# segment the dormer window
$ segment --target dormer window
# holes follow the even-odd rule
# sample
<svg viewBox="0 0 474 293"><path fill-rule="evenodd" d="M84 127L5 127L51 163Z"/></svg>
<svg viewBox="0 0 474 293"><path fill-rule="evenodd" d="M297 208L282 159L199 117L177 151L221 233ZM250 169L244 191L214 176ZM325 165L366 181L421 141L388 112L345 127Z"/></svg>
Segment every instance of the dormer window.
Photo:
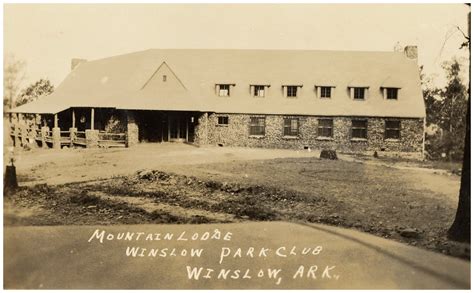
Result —
<svg viewBox="0 0 474 293"><path fill-rule="evenodd" d="M219 96L230 96L230 85L219 85Z"/></svg>
<svg viewBox="0 0 474 293"><path fill-rule="evenodd" d="M367 98L368 94L368 87L352 87L348 88L350 89L351 98L355 100L364 100Z"/></svg>
<svg viewBox="0 0 474 293"><path fill-rule="evenodd" d="M292 98L297 98L298 96L298 88L303 86L301 85L283 85L283 90L285 97Z"/></svg>
<svg viewBox="0 0 474 293"><path fill-rule="evenodd" d="M231 86L235 86L235 84L216 84L216 89L217 95L222 97L226 97L230 96L230 90Z"/></svg>
<svg viewBox="0 0 474 293"><path fill-rule="evenodd" d="M295 86L288 86L287 89L287 97L297 97L297 87Z"/></svg>
<svg viewBox="0 0 474 293"><path fill-rule="evenodd" d="M258 85L250 85L251 91L253 97L265 97L266 93L266 88L271 86L269 85L264 85L260 84Z"/></svg>
<svg viewBox="0 0 474 293"><path fill-rule="evenodd" d="M389 87L385 87L387 88L382 88L383 92L384 98L390 100L398 100L398 94L399 88Z"/></svg>
<svg viewBox="0 0 474 293"><path fill-rule="evenodd" d="M355 89L354 87L354 94L353 98L359 100L364 100L365 98L365 88L360 87L356 87Z"/></svg>
<svg viewBox="0 0 474 293"><path fill-rule="evenodd" d="M331 98L333 93L333 90L334 86L315 86L316 92L316 94L318 98Z"/></svg>

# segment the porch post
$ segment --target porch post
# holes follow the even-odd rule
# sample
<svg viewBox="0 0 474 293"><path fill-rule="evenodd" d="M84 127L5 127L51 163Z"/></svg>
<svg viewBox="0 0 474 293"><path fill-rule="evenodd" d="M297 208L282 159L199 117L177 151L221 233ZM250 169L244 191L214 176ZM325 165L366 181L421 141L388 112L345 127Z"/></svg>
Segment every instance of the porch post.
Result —
<svg viewBox="0 0 474 293"><path fill-rule="evenodd" d="M170 124L171 120L169 114L168 117L168 142L170 142L170 137L171 139L170 134Z"/></svg>
<svg viewBox="0 0 474 293"><path fill-rule="evenodd" d="M91 108L91 130L94 130L94 126L95 114L94 108Z"/></svg>
<svg viewBox="0 0 474 293"><path fill-rule="evenodd" d="M27 142L27 128L25 120L23 114L18 114L19 125L20 131L20 146L25 146Z"/></svg>
<svg viewBox="0 0 474 293"><path fill-rule="evenodd" d="M188 142L189 132L189 123L188 118L190 117L186 117L186 142Z"/></svg>
<svg viewBox="0 0 474 293"><path fill-rule="evenodd" d="M48 148L46 140L47 140L49 129L49 127L45 125L41 127L41 142L42 148Z"/></svg>
<svg viewBox="0 0 474 293"><path fill-rule="evenodd" d="M58 113L54 114L54 127L52 130L52 138L53 148L56 149L60 149L61 147L61 141L60 143L61 136L60 129L58 125Z"/></svg>
<svg viewBox="0 0 474 293"><path fill-rule="evenodd" d="M74 109L72 109L72 128L75 128L76 120L75 113Z"/></svg>
<svg viewBox="0 0 474 293"><path fill-rule="evenodd" d="M20 128L19 119L20 115L21 114L17 113L16 118L16 120L14 124L14 146L17 147L21 147L20 132Z"/></svg>
<svg viewBox="0 0 474 293"><path fill-rule="evenodd" d="M72 127L69 129L70 133L70 147L73 147L74 145L74 141L76 140L77 130L76 125L75 127L76 122L75 111L74 109L71 109L72 113Z"/></svg>

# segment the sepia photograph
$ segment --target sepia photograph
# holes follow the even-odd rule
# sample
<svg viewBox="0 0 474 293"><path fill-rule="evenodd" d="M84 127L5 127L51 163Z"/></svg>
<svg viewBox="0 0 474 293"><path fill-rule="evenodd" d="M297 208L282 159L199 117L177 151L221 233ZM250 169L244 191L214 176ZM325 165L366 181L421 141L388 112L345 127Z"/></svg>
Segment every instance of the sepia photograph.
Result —
<svg viewBox="0 0 474 293"><path fill-rule="evenodd" d="M471 5L463 3L202 3L3 3L3 289L18 289L360 289L471 289L470 251L471 229L470 173Z"/></svg>

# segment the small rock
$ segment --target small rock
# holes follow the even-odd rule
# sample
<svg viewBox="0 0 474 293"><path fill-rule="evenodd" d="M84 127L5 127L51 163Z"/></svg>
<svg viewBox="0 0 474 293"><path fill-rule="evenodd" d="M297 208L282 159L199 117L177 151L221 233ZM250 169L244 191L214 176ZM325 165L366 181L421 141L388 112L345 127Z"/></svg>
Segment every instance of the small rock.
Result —
<svg viewBox="0 0 474 293"><path fill-rule="evenodd" d="M145 171L140 171L138 174L139 179L151 179L153 176L154 175L152 171L148 170L143 170Z"/></svg>
<svg viewBox="0 0 474 293"><path fill-rule="evenodd" d="M95 208L98 206L94 205L89 206L86 208L90 209Z"/></svg>
<svg viewBox="0 0 474 293"><path fill-rule="evenodd" d="M323 159L336 160L338 159L337 154L335 150L322 150L320 154L320 158Z"/></svg>
<svg viewBox="0 0 474 293"><path fill-rule="evenodd" d="M400 231L399 230L399 234L403 237L408 238L418 238L420 234L420 232L416 229L411 228L407 228Z"/></svg>

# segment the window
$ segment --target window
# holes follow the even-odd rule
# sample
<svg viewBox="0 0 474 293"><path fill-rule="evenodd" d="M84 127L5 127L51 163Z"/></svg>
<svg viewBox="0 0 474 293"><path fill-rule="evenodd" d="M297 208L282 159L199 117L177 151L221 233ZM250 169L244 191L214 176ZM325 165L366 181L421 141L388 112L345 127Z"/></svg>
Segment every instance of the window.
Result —
<svg viewBox="0 0 474 293"><path fill-rule="evenodd" d="M218 116L218 125L228 125L228 120L229 122L228 116Z"/></svg>
<svg viewBox="0 0 474 293"><path fill-rule="evenodd" d="M225 97L226 96L230 96L230 85L228 84L221 84L219 85L218 86L218 95L221 96Z"/></svg>
<svg viewBox="0 0 474 293"><path fill-rule="evenodd" d="M364 100L365 98L365 92L366 88L362 87L356 87L352 89L354 93L353 99L360 100Z"/></svg>
<svg viewBox="0 0 474 293"><path fill-rule="evenodd" d="M163 75L162 78L163 82L166 82L167 80L167 75Z"/></svg>
<svg viewBox="0 0 474 293"><path fill-rule="evenodd" d="M287 86L286 89L287 97L297 97L297 86Z"/></svg>
<svg viewBox="0 0 474 293"><path fill-rule="evenodd" d="M332 138L333 134L333 119L318 119L318 137L331 138Z"/></svg>
<svg viewBox="0 0 474 293"><path fill-rule="evenodd" d="M385 139L400 139L400 134L401 124L400 120L386 120L385 123Z"/></svg>
<svg viewBox="0 0 474 293"><path fill-rule="evenodd" d="M254 86L253 95L255 97L264 97L265 95L265 86L263 85L254 85L253 88Z"/></svg>
<svg viewBox="0 0 474 293"><path fill-rule="evenodd" d="M368 139L367 138L367 120L352 120L352 138Z"/></svg>
<svg viewBox="0 0 474 293"><path fill-rule="evenodd" d="M389 99L397 100L398 98L398 88L387 88L385 89L386 91L386 98Z"/></svg>
<svg viewBox="0 0 474 293"><path fill-rule="evenodd" d="M299 130L299 119L297 118L284 118L284 136L298 136Z"/></svg>
<svg viewBox="0 0 474 293"><path fill-rule="evenodd" d="M331 87L324 87L324 86L320 88L320 97L323 98L331 98Z"/></svg>
<svg viewBox="0 0 474 293"><path fill-rule="evenodd" d="M259 136L264 136L265 134L265 117L250 117L250 135Z"/></svg>

